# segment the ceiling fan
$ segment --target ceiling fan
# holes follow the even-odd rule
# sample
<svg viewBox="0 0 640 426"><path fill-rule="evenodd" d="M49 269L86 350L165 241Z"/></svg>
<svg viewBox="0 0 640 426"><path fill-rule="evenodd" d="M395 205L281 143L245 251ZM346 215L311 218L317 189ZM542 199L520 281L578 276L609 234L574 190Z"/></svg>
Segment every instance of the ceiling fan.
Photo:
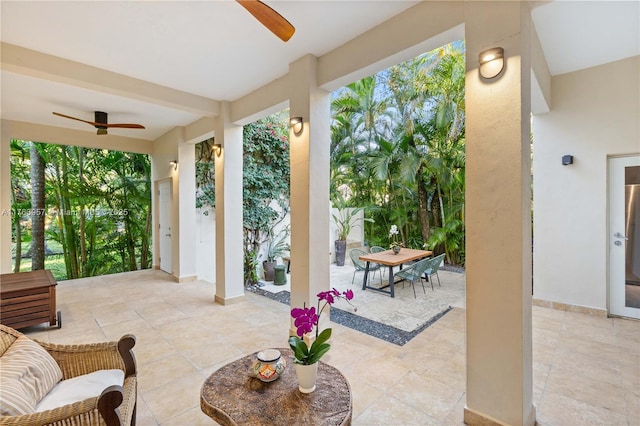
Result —
<svg viewBox="0 0 640 426"><path fill-rule="evenodd" d="M139 124L129 124L125 123L117 124L108 124L108 115L106 112L96 111L94 113L95 121L93 122L70 116L55 112L53 112L54 115L83 122L93 126L98 129L97 131L97 135L107 135L107 128L120 128L141 129L145 129L145 127Z"/></svg>
<svg viewBox="0 0 640 426"><path fill-rule="evenodd" d="M286 42L291 38L295 31L293 25L277 12L266 4L259 0L235 0L241 5L268 29L283 41Z"/></svg>

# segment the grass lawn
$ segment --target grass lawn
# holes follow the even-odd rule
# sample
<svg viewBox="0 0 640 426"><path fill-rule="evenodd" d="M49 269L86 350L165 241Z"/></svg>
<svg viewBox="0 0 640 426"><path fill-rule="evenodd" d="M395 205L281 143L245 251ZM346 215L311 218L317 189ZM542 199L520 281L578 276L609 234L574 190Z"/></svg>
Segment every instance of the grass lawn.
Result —
<svg viewBox="0 0 640 426"><path fill-rule="evenodd" d="M47 240L47 248L52 252L57 254L50 254L45 257L45 269L51 270L54 277L57 281L67 279L66 269L64 260L64 256L62 253L62 245L55 241ZM20 272L31 271L31 258L26 258L22 257L20 264ZM28 252L30 246L30 242L23 242L21 246L22 252L24 254ZM12 242L12 265L15 265L15 249L16 244Z"/></svg>
<svg viewBox="0 0 640 426"><path fill-rule="evenodd" d="M51 255L46 256L45 261L45 269L51 270L54 277L56 281L67 280L66 268L64 260L64 256L61 254ZM31 263L32 263L30 258L23 258L20 264L20 271L22 272L31 271Z"/></svg>

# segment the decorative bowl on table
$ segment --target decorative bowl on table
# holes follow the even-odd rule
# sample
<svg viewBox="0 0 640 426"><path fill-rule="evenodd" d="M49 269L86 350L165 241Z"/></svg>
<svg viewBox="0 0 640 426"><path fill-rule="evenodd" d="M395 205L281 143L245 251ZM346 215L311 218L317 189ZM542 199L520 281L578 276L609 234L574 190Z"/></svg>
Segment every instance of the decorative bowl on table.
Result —
<svg viewBox="0 0 640 426"><path fill-rule="evenodd" d="M266 349L258 353L252 365L252 372L255 377L264 382L271 382L279 378L286 366L286 360L277 349Z"/></svg>

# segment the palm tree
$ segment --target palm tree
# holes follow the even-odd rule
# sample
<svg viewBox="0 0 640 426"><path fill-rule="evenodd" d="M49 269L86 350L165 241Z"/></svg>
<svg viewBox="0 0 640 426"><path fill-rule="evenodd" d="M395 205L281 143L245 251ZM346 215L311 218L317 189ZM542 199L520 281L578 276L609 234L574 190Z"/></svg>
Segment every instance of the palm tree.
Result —
<svg viewBox="0 0 640 426"><path fill-rule="evenodd" d="M31 141L30 148L30 158L31 170L30 174L31 184L31 209L32 235L31 248L32 270L44 269L45 251L45 234L44 230L45 220L45 163L39 149L39 144Z"/></svg>
<svg viewBox="0 0 640 426"><path fill-rule="evenodd" d="M381 241L392 223L398 226L403 242L415 246L421 246L427 242L447 251L449 260L463 258L464 227L463 223L464 189L464 80L465 68L462 41L433 51L347 86L336 93L332 104L331 177L332 193L348 191L354 204L367 206L376 219L375 230L370 241Z"/></svg>
<svg viewBox="0 0 640 426"><path fill-rule="evenodd" d="M435 226L439 234L430 240L430 245L444 244L448 260L461 260L453 254L463 250L464 226L463 218L464 195L464 99L465 67L463 53L459 51L452 51L440 59L429 75L427 85L433 104L430 115L417 126L417 132L421 134L431 158L438 159L427 164L430 172L430 184L434 190L431 204Z"/></svg>

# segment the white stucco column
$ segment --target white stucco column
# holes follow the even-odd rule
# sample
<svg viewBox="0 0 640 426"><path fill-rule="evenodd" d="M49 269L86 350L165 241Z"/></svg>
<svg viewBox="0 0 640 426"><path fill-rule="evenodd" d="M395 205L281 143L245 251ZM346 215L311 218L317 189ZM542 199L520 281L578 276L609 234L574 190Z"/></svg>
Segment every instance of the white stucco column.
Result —
<svg viewBox="0 0 640 426"><path fill-rule="evenodd" d="M10 168L10 143L11 137L9 133L9 127L5 122L0 127L0 224L0 273L8 273L12 272L11 246L11 191Z"/></svg>
<svg viewBox="0 0 640 426"><path fill-rule="evenodd" d="M309 306L317 306L316 293L329 289L329 208L329 192L330 108L330 94L317 86L317 58L308 55L290 64L290 117L303 117L304 125L302 131L296 134L296 126L290 130L290 161L291 251L291 307L301 307L305 303Z"/></svg>
<svg viewBox="0 0 640 426"><path fill-rule="evenodd" d="M179 274L178 278L179 282L185 282L197 280L196 263L196 245L197 241L196 232L196 203L195 196L196 192L195 171L195 145L187 142L182 138L178 143L178 188L179 200L178 204L179 212Z"/></svg>
<svg viewBox="0 0 640 426"><path fill-rule="evenodd" d="M242 183L243 175L243 127L235 125L230 122L230 105L224 101L221 105L221 114L216 118L215 127L215 143L222 145L221 155L215 157L215 170L216 264L216 302L224 305L244 300L243 247L243 187Z"/></svg>
<svg viewBox="0 0 640 426"><path fill-rule="evenodd" d="M530 148L530 12L525 2L480 2L470 1L465 3L466 56L466 267L467 274L466 303L466 328L467 388L464 418L467 424L534 425L535 409L532 402L531 255ZM484 50L493 47L504 47L505 69L493 80L481 80L478 71L478 55Z"/></svg>

